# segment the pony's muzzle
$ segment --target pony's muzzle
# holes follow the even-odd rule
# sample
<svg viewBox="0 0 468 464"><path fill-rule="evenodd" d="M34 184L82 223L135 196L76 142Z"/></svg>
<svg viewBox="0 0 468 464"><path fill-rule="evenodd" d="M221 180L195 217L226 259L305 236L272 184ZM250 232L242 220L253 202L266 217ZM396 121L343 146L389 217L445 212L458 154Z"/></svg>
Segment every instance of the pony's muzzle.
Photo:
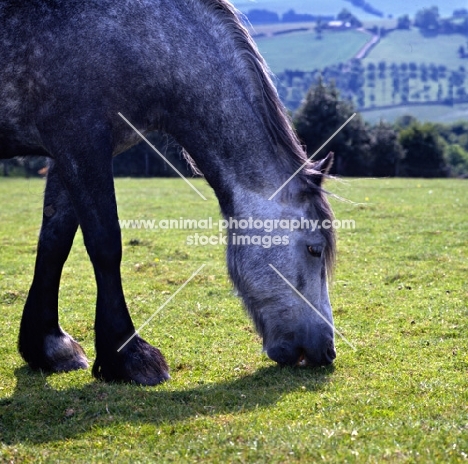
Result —
<svg viewBox="0 0 468 464"><path fill-rule="evenodd" d="M333 340L332 338L319 347L306 347L289 343L284 341L270 347L266 350L268 357L282 366L324 366L332 364L336 357L336 353Z"/></svg>

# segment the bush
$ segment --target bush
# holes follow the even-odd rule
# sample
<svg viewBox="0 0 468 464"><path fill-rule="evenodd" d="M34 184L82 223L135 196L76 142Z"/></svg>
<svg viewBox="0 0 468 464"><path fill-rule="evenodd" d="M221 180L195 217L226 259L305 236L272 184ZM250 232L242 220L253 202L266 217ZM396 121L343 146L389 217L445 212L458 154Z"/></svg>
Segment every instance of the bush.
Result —
<svg viewBox="0 0 468 464"><path fill-rule="evenodd" d="M435 125L428 123L421 124L416 122L400 132L400 142L406 153L403 162L404 173L410 177L426 177L430 178L439 177L446 177L449 172L444 157L444 145L442 140Z"/></svg>
<svg viewBox="0 0 468 464"><path fill-rule="evenodd" d="M444 157L449 168L451 176L464 177L468 177L468 152L461 147L461 146L457 144L449 145L445 149Z"/></svg>

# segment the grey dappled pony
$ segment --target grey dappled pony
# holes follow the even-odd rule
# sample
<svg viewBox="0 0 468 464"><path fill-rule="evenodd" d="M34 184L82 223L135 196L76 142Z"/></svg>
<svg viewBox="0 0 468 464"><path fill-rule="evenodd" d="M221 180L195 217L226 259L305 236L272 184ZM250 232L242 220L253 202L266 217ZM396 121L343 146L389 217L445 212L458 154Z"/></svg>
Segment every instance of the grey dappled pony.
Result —
<svg viewBox="0 0 468 464"><path fill-rule="evenodd" d="M141 140L118 114L132 122L142 133L158 130L170 133L187 152L215 192L224 218L330 219L332 214L320 184L332 161L330 157L305 167L269 201L273 193L307 160L276 93L265 64L232 6L226 0L32 0L24 1L0 0L0 158L43 154L52 160L48 175L34 277L24 309L19 336L19 351L30 367L58 372L88 367L82 347L58 326L58 294L62 268L67 258L79 224L82 230L86 247L93 265L98 289L95 322L96 358L92 373L99 379L153 385L168 379L168 367L160 351L136 335L120 352L118 348L136 333L123 294L120 271L122 249L112 171L112 158ZM283 365L326 365L335 359L332 313L327 288L327 275L332 269L335 246L333 229L301 229L288 232L288 246L228 245L227 258L229 273L263 340L264 349L272 359ZM283 281L270 265L274 266L316 309L312 308ZM266 231L242 230L243 235L266 235ZM237 232L231 228L229 239Z"/></svg>

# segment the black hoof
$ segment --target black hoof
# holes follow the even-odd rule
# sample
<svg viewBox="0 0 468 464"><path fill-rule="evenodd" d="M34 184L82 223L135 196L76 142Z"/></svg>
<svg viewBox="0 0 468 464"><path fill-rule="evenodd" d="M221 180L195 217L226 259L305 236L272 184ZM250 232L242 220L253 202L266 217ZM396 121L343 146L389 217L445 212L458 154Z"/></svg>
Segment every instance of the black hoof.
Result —
<svg viewBox="0 0 468 464"><path fill-rule="evenodd" d="M156 348L152 346L138 336L135 336L119 353L116 349L108 350L106 346L99 350L92 370L93 376L97 379L109 382L120 382L135 383L139 385L153 386L163 382L169 379L168 367L164 358L160 351Z"/></svg>
<svg viewBox="0 0 468 464"><path fill-rule="evenodd" d="M61 330L54 334L46 335L43 342L38 344L36 348L32 343L28 345L28 341L20 338L20 342L19 351L23 358L29 365L32 369L41 369L48 372L66 372L81 369L87 369L89 365L84 352L80 345L68 334Z"/></svg>

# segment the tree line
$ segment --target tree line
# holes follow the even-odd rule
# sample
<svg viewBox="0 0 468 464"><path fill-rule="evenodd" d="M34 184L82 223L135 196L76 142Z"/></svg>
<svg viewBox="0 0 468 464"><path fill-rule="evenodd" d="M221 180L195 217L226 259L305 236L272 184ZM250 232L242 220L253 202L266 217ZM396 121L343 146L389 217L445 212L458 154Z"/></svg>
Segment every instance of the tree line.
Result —
<svg viewBox="0 0 468 464"><path fill-rule="evenodd" d="M468 9L462 8L453 11L452 17L444 18L441 17L437 6L423 8L417 12L413 21L411 21L408 15L404 15L398 19L398 28L405 29L409 29L413 25L421 30L421 32L426 35L447 34L452 34L457 33L464 34L468 34Z"/></svg>
<svg viewBox="0 0 468 464"><path fill-rule="evenodd" d="M336 18L334 15L319 15L296 13L295 10L291 9L281 15L275 12L264 9L253 9L248 11L245 16L246 16L247 22L253 25L271 24L284 23L305 22L326 21L330 21Z"/></svg>
<svg viewBox="0 0 468 464"><path fill-rule="evenodd" d="M344 176L401 177L446 177L451 176L468 177L468 122L463 121L447 125L420 122L412 116L401 117L393 124L383 121L373 125L364 121L359 113L341 130L317 156L318 160L329 151L335 152L335 163L332 169L333 174ZM354 104L348 100L341 99L339 92L333 82L326 84L320 77L318 81L309 91L303 103L294 116L294 124L300 138L306 146L311 156L324 140L326 140L350 117L356 112Z"/></svg>
<svg viewBox="0 0 468 464"><path fill-rule="evenodd" d="M142 142L136 145L124 152L114 158L113 165L114 176L119 177L177 177L178 175L159 154L161 154L168 160L181 172L185 175L191 176L192 172L183 155L182 149L174 140L171 136L161 133L156 132L148 135L147 137L160 153L155 152L146 142ZM0 175L7 176L23 176L27 177L44 176L47 171L47 166L48 162L46 158L37 156L29 157L25 156L9 160L0 161Z"/></svg>

